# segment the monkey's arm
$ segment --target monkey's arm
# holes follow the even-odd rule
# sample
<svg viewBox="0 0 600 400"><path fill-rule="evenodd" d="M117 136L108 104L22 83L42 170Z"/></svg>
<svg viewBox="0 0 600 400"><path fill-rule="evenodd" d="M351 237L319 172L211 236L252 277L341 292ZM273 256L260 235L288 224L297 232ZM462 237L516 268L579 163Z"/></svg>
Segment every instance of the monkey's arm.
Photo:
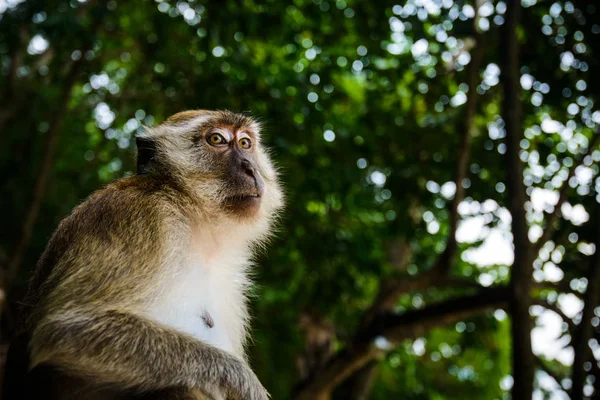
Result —
<svg viewBox="0 0 600 400"><path fill-rule="evenodd" d="M88 312L84 310L70 310L63 313L49 315L42 320L34 332L31 344L33 365L44 363L78 374L83 373L98 383L119 388L146 391L177 387L195 388L220 387L235 397L254 400L266 400L268 395L250 368L241 360L219 349L130 313L113 310Z"/></svg>

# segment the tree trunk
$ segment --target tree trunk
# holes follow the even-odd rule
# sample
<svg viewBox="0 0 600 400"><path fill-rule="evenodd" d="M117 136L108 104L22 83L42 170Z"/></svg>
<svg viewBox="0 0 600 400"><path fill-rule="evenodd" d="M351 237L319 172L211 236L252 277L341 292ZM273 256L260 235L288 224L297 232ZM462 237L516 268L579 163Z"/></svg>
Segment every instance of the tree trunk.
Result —
<svg viewBox="0 0 600 400"><path fill-rule="evenodd" d="M512 316L511 330L512 334L512 361L514 385L512 391L512 400L530 400L532 395L535 369L535 359L532 352L531 333L533 326L529 311L531 303L530 290L533 265L532 248L528 238L528 228L526 219L525 204L527 198L523 181L523 166L519 156L520 142L523 138L520 96L520 82L519 47L517 31L521 15L520 0L509 0L503 32L502 77L504 95L502 107L506 130L506 156L507 186L509 194L509 207L512 217L512 231L514 243L514 260L511 276L511 297L509 309Z"/></svg>

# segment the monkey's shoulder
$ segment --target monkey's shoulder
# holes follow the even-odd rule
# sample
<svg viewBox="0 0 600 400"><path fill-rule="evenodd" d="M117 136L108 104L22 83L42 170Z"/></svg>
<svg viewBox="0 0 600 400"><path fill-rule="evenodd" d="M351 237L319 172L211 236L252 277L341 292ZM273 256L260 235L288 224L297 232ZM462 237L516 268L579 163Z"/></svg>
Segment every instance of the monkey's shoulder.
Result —
<svg viewBox="0 0 600 400"><path fill-rule="evenodd" d="M73 211L61 224L75 225L76 228L85 228L94 231L103 231L108 230L114 232L125 229L133 229L137 226L147 228L157 224L165 210L164 206L168 200L165 195L166 190L160 187L160 183L141 177L136 176L118 180L93 193L77 207Z"/></svg>
<svg viewBox="0 0 600 400"><path fill-rule="evenodd" d="M78 254L87 253L86 260L100 253L104 258L121 257L145 251L149 251L156 248L164 229L165 200L154 182L147 182L139 177L132 177L119 180L93 193L62 220L51 239L44 255L54 260L58 257L78 259Z"/></svg>
<svg viewBox="0 0 600 400"><path fill-rule="evenodd" d="M93 193L59 224L40 259L30 285L30 291L37 291L44 282L52 281L44 287L50 288L69 276L95 276L94 280L109 282L106 278L110 275L112 282L116 276L124 283L138 265L157 265L164 247L163 241L165 228L163 212L165 200L161 198L160 192L139 179L126 178L111 184ZM83 288L72 288L74 294ZM43 293L36 297L44 297Z"/></svg>

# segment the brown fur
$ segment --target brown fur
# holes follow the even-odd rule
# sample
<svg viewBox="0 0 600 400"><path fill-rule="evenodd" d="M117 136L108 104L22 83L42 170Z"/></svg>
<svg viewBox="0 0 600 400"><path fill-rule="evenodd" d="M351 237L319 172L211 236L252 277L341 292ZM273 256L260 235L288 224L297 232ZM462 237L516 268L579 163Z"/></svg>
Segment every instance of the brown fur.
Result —
<svg viewBox="0 0 600 400"><path fill-rule="evenodd" d="M211 346L167 326L146 318L142 310L159 297L158 282L177 265L178 255L187 250L183 246L191 241L192 231L198 226L208 229L226 229L230 220L245 227L252 237L247 240L252 247L261 244L269 233L269 225L282 202L275 172L258 143L258 124L248 117L224 111L187 111L174 115L158 127L150 129L148 137L157 144L157 153L146 175L122 179L93 194L59 225L40 260L32 280L24 308L26 319L21 335L21 354L13 357L30 357L30 371L24 386L12 385L14 390L39 390L47 399L140 399L237 398L266 400L267 394L240 354L235 355ZM215 126L251 132L257 143L252 153L219 152L202 141L207 131ZM249 190L245 187L263 177L267 188L258 210L231 214L230 196ZM231 167L237 163L232 157L247 158L256 168L257 177ZM9 394L5 399L40 398L38 394L25 395L21 392ZM198 117L208 117L196 126L187 126Z"/></svg>

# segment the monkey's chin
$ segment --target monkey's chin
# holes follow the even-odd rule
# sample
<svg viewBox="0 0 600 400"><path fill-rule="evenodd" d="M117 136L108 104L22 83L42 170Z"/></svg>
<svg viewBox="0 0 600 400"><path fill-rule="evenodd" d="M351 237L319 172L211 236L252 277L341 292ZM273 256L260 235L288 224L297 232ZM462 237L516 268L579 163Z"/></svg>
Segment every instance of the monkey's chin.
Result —
<svg viewBox="0 0 600 400"><path fill-rule="evenodd" d="M260 208L261 202L261 196L257 195L249 195L247 196L236 196L228 198L225 203L225 207L229 213L239 218L250 218L258 214Z"/></svg>

